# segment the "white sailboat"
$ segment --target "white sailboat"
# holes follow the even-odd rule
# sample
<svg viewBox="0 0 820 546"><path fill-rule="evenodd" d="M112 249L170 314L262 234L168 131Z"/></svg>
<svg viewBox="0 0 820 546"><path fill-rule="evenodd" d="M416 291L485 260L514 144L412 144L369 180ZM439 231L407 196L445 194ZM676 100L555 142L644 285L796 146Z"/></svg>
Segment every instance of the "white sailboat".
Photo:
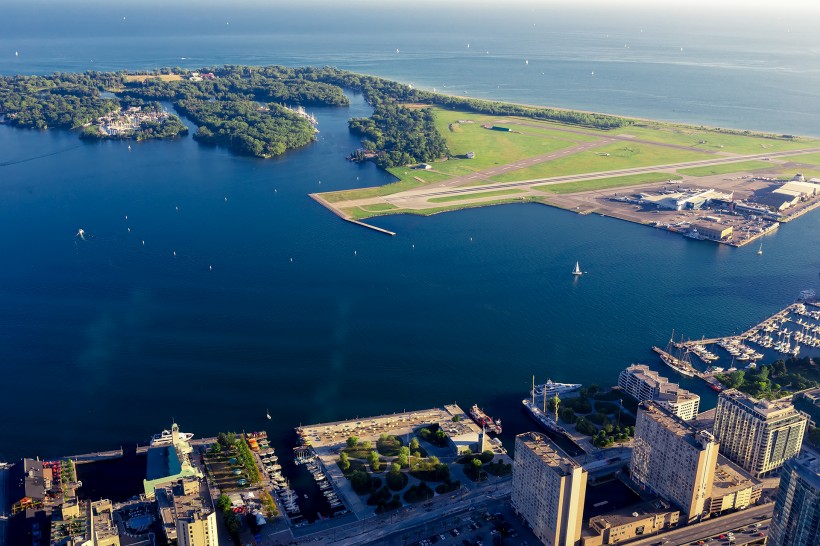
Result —
<svg viewBox="0 0 820 546"><path fill-rule="evenodd" d="M582 275L583 273L580 268L579 263L580 262L576 261L576 264L574 269L572 273L573 275L578 276Z"/></svg>
<svg viewBox="0 0 820 546"><path fill-rule="evenodd" d="M757 252L758 255L762 255L763 254L762 245L762 241L759 248L759 250Z"/></svg>

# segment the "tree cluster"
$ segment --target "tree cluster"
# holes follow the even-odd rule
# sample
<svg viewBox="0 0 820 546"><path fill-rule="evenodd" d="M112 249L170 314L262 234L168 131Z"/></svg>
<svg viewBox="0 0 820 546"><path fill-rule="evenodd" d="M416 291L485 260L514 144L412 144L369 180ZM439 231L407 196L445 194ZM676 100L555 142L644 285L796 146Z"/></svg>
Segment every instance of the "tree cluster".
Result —
<svg viewBox="0 0 820 546"><path fill-rule="evenodd" d="M197 141L213 145L222 145L238 153L267 158L279 155L290 149L306 145L314 139L314 130L306 119L280 106L272 104L267 108L261 108L256 103L248 101L208 101L191 99L178 102L176 108L197 125L198 129L194 136Z"/></svg>
<svg viewBox="0 0 820 546"><path fill-rule="evenodd" d="M800 359L792 358L787 361L778 360L770 365L759 365L755 368L740 370L716 376L719 381L729 388L735 388L756 398L767 399L775 399L786 395L790 392L799 391L817 386L820 374L812 364L809 358Z"/></svg>
<svg viewBox="0 0 820 546"><path fill-rule="evenodd" d="M464 97L457 97L415 89L410 86L376 77L354 73L330 67L307 67L294 70L304 79L313 79L363 93L366 99L373 105L384 100L430 104L452 109L492 115L518 116L604 129L610 129L632 124L633 120L611 115L508 104Z"/></svg>
<svg viewBox="0 0 820 546"><path fill-rule="evenodd" d="M446 142L436 128L432 112L428 109L411 109L389 102L381 102L376 107L370 118L354 118L349 121L349 127L352 132L362 137L362 144L365 150L378 153L375 160L378 165L383 168L437 160L448 153Z"/></svg>

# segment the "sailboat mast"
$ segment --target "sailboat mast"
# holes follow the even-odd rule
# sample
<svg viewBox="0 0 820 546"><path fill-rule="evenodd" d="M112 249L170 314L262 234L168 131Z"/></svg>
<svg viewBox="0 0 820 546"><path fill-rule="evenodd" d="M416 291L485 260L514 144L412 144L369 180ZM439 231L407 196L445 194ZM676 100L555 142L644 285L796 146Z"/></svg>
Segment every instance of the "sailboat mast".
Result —
<svg viewBox="0 0 820 546"><path fill-rule="evenodd" d="M534 407L535 401L535 387L534 374L532 377L532 388L531 392L532 400L532 404Z"/></svg>

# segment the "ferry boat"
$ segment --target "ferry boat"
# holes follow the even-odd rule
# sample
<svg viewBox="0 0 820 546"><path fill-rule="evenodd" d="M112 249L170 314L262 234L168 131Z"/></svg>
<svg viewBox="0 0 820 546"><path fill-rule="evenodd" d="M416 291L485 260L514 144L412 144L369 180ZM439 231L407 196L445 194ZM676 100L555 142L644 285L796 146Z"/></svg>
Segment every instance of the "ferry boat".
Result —
<svg viewBox="0 0 820 546"><path fill-rule="evenodd" d="M470 409L469 413L471 417L477 424L493 434L502 434L501 420L494 420L486 414L475 404Z"/></svg>
<svg viewBox="0 0 820 546"><path fill-rule="evenodd" d="M572 392L579 390L583 386L580 384L570 384L554 382L551 380L547 380L546 384L536 385L533 389L532 394L537 397L547 396L549 398L557 394L560 395L565 393Z"/></svg>
<svg viewBox="0 0 820 546"><path fill-rule="evenodd" d="M173 442L173 432L170 430L164 430L159 434L153 435L150 441L150 446L153 447L161 445L172 444ZM195 436L191 433L180 432L176 427L176 431L180 440L187 442L191 440Z"/></svg>

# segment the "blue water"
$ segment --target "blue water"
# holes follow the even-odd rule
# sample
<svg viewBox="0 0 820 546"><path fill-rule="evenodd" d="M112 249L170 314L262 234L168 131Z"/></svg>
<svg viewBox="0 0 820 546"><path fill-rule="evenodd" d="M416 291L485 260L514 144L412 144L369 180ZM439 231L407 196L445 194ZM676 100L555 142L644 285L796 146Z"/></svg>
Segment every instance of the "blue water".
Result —
<svg viewBox="0 0 820 546"><path fill-rule="evenodd" d="M538 378L612 385L621 369L634 361L657 362L648 347L666 341L672 329L692 337L728 334L747 327L792 301L800 290L820 285L820 214L809 214L767 237L765 254L713 245L599 216L581 216L539 205L512 205L426 217L383 217L373 222L399 234L390 238L340 221L306 196L310 192L383 184L391 178L371 165L355 165L343 159L359 143L347 131L346 119L370 112L359 96L352 96L350 109L317 109L319 142L271 161L240 157L184 139L172 142L85 144L70 132L39 132L0 127L0 373L2 377L0 459L35 454L49 456L109 448L146 438L174 420L201 437L221 430L266 428L283 443L294 425L457 402L466 407L477 401L514 431L531 427L519 410L533 373ZM13 3L0 25L0 74L238 63L334 65L470 95L699 123L818 135L819 39L799 19L766 22L784 32L757 34L765 25L756 19L722 27L708 23L694 28L662 16L510 9L504 18L478 8L457 19L452 9L432 20L418 11L347 13L336 7L317 10L141 8L134 3L83 9ZM576 281L568 274L577 259L589 273ZM703 393L703 387L688 379L684 384Z"/></svg>

